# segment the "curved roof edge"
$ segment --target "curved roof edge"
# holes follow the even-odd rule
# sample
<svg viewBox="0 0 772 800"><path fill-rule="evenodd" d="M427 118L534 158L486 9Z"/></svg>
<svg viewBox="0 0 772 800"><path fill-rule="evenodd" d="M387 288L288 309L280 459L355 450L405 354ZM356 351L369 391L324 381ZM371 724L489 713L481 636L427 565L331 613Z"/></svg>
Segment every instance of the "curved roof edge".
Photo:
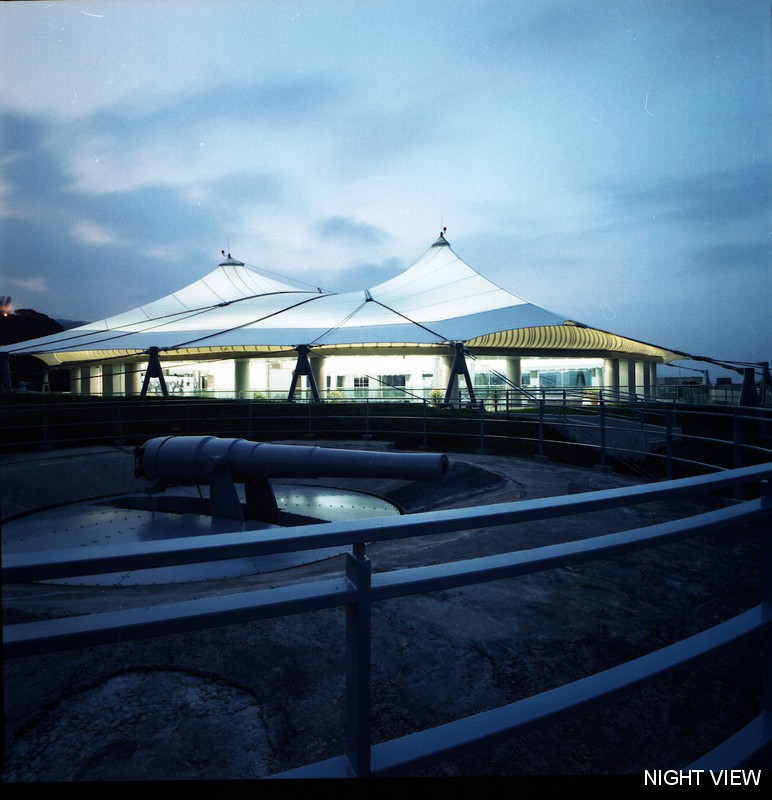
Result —
<svg viewBox="0 0 772 800"><path fill-rule="evenodd" d="M446 348L449 342L464 342L468 348L502 351L521 356L586 351L652 359L667 363L692 356L571 321L501 288L469 266L453 252L443 230L433 244L406 270L372 288L339 294L303 291L257 273L229 255L216 269L186 287L140 307L78 328L2 348L5 352L34 354L50 365L139 357L153 346L161 349L163 358L201 358L232 353L266 356L290 350L301 344L337 352L360 352L364 349Z"/></svg>

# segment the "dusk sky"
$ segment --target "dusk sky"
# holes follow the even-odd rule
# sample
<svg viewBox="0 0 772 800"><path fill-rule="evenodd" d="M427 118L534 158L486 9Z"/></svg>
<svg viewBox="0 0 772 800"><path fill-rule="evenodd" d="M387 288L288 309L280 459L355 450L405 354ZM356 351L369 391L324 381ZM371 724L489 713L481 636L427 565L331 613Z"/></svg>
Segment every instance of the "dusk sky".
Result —
<svg viewBox="0 0 772 800"><path fill-rule="evenodd" d="M64 2L0 3L0 293L13 296L13 305L56 317L92 321L141 305L193 282L217 266L223 249L253 268L329 291L364 289L403 271L431 245L444 225L454 252L485 276L523 298L584 324L693 354L747 363L772 360L772 205L770 201L771 13L769 0L495 0L228 1Z"/></svg>

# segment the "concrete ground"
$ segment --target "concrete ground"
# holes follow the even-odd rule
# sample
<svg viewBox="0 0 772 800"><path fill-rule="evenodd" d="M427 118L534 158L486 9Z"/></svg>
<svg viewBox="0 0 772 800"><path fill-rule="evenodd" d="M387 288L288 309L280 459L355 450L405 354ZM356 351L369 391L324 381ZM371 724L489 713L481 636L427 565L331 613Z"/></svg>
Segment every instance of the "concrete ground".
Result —
<svg viewBox="0 0 772 800"><path fill-rule="evenodd" d="M4 661L5 756L3 782L256 778L340 754L343 749L344 613L331 611ZM759 531L750 526L609 560L485 585L384 602L373 607L373 742L382 741L534 694L648 652L756 604L759 596ZM642 774L644 770L682 768L755 716L760 708L761 667L758 641L747 641L693 669L510 742L418 773L424 776ZM528 459L459 454L444 484L348 481L333 483L386 496L408 511L467 506L587 491L639 482L631 477ZM508 528L486 528L367 547L375 572L536 546L651 524L716 505L718 499L649 504ZM129 450L103 448L0 457L3 518L68 501L138 490L146 484L132 476L133 460ZM340 574L344 558L335 559L269 574L164 586L86 587L38 584L3 587L4 623L246 590ZM378 443L348 443L352 446L387 447Z"/></svg>

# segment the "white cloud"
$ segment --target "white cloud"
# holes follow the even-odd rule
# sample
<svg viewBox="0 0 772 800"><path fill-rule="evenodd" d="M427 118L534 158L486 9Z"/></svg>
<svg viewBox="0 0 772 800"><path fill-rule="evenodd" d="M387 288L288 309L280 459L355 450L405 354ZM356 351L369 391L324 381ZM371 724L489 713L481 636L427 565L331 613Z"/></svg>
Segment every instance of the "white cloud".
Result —
<svg viewBox="0 0 772 800"><path fill-rule="evenodd" d="M128 283L164 295L213 266L224 246L241 260L316 285L346 287L372 265L406 266L427 248L444 224L457 255L517 294L589 324L624 326L626 335L651 339L659 333L651 308L660 293L691 299L696 274L706 286L704 261L758 298L770 297L760 271L759 226L769 218L762 178L736 171L745 164L766 165L769 136L769 0L714 0L705 13L703 0L627 2L597 0L589 10L563 0L469 0L361 3L315 1L91 2L0 3L0 110L11 122L1 158L0 203L7 263L50 275L51 306L62 302L61 277L67 274L80 318L104 316L105 297L93 280L109 257L121 262ZM749 327L742 304L706 296L679 316L710 318L718 338ZM161 264L152 287L143 279L149 258ZM25 260L29 241L36 241L40 267Z"/></svg>
<svg viewBox="0 0 772 800"><path fill-rule="evenodd" d="M97 223L90 220L80 220L73 225L71 232L72 237L77 241L83 244L94 246L103 246L116 243L116 238L107 230L102 226Z"/></svg>
<svg viewBox="0 0 772 800"><path fill-rule="evenodd" d="M7 282L16 287L36 293L43 294L49 290L49 285L46 277L38 276L23 279L11 277L7 279Z"/></svg>

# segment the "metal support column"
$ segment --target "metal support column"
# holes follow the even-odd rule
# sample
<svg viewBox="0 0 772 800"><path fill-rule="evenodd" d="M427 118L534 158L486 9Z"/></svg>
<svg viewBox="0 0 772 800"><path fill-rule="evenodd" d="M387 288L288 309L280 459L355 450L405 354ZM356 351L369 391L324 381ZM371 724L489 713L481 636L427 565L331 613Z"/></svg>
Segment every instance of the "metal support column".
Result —
<svg viewBox="0 0 772 800"><path fill-rule="evenodd" d="M742 369L743 376L743 380L739 404L740 406L753 407L758 407L759 403L756 385L755 369L751 367Z"/></svg>
<svg viewBox="0 0 772 800"><path fill-rule="evenodd" d="M307 345L297 345L295 348L298 353L298 357L291 384L288 394L288 401L293 401L295 393L300 376L306 376L308 383L310 389L314 400L318 402L320 398L313 371L310 364L309 357L310 347Z"/></svg>
<svg viewBox="0 0 772 800"><path fill-rule="evenodd" d="M158 347L149 347L148 352L149 359L140 395L144 397L147 393L150 379L155 378L159 379L162 393L164 397L168 397L169 394L162 368L161 367Z"/></svg>
<svg viewBox="0 0 772 800"><path fill-rule="evenodd" d="M471 402L475 404L476 400L473 386L465 359L465 345L461 342L454 343L455 353L443 402L444 405L450 405L454 385L456 380L459 375L463 375Z"/></svg>

